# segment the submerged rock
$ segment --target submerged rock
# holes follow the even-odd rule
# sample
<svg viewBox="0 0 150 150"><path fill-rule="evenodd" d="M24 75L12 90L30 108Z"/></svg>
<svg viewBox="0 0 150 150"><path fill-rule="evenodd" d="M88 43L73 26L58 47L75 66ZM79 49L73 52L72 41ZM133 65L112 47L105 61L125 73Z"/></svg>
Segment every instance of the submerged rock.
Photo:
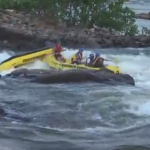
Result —
<svg viewBox="0 0 150 150"><path fill-rule="evenodd" d="M134 80L130 75L126 74L115 74L110 71L106 69L102 70L102 71L84 70L75 70L59 71L55 71L51 70L51 71L36 70L36 72L33 68L33 70L29 70L25 72L21 70L20 71L17 75L16 77L21 76L25 77L26 78L31 78L31 80L29 81L33 82L45 84L65 83L73 83L94 82L108 84L116 85L117 84L126 84L135 85L135 81ZM14 76L13 72L12 73Z"/></svg>
<svg viewBox="0 0 150 150"><path fill-rule="evenodd" d="M27 69L23 68L11 72L8 76L14 77L16 78L21 77L31 79L31 82L41 83L46 84L65 83L74 83L89 82L93 82L109 84L115 85L116 84L122 84L127 83L125 84L135 85L135 81L134 80L130 75L126 74L116 74L106 68L101 69L100 71L92 70L69 70L63 71L53 70L35 69Z"/></svg>
<svg viewBox="0 0 150 150"><path fill-rule="evenodd" d="M11 111L5 110L1 105L0 108L0 119L8 120L7 119L7 118L15 120L20 120L24 122L28 122L32 120L31 118L25 116L15 113L14 113ZM5 119L3 118L6 117Z"/></svg>
<svg viewBox="0 0 150 150"><path fill-rule="evenodd" d="M13 71L9 74L7 75L10 76L19 76L25 74L23 75L30 74L38 74L36 75L43 74L48 74L52 71L48 70L40 69L32 69L20 68L22 69L18 69Z"/></svg>
<svg viewBox="0 0 150 150"><path fill-rule="evenodd" d="M5 75L13 78L21 78L19 77L23 78L21 77L26 78L34 78L41 75L46 75L50 73L51 71L50 70L38 69L32 69L20 68L22 69L18 69L13 71L9 74Z"/></svg>
<svg viewBox="0 0 150 150"><path fill-rule="evenodd" d="M1 117L5 115L5 111L2 107L1 105L0 108L0 115Z"/></svg>
<svg viewBox="0 0 150 150"><path fill-rule="evenodd" d="M123 145L121 146L120 146L117 148L113 150L149 150L150 149L149 146L135 145Z"/></svg>

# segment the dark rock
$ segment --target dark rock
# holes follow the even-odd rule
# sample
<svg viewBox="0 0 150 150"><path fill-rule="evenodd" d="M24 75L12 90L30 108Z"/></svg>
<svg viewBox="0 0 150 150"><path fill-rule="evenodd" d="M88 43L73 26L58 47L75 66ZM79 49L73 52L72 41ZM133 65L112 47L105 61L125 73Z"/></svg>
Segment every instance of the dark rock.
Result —
<svg viewBox="0 0 150 150"><path fill-rule="evenodd" d="M122 84L127 83L125 84L135 85L135 81L134 80L130 75L126 74L115 74L111 71L106 68L104 68L99 71L87 70L70 70L62 71L52 70L34 69L29 69L31 70L25 69L20 69L13 71L12 72L9 76L17 78L20 77L31 79L31 82L34 82L46 84L63 83L74 83L89 82L93 82L109 84L115 85L118 84Z"/></svg>
<svg viewBox="0 0 150 150"><path fill-rule="evenodd" d="M5 113L5 111L0 105L0 117L2 117L2 118L6 116L9 118L14 119L20 120L26 122L32 121L31 120L31 119L17 114L13 114L11 111L11 113L6 111Z"/></svg>
<svg viewBox="0 0 150 150"><path fill-rule="evenodd" d="M100 83L111 84L113 85L127 83L125 84L135 85L135 81L134 80L130 75L124 74L118 74L110 73L110 72L105 70L101 71L85 70L70 70L68 71L54 71L52 72L48 75L39 76L31 81L32 82L34 82L46 84L63 83L68 83L79 82L77 83L86 82L90 82L88 81Z"/></svg>
<svg viewBox="0 0 150 150"><path fill-rule="evenodd" d="M4 109L0 106L0 116L4 116L5 114L5 113Z"/></svg>
<svg viewBox="0 0 150 150"><path fill-rule="evenodd" d="M15 76L20 75L20 73L26 74L28 71L28 69L24 68L20 68L22 69L18 69L11 72L11 75L17 75Z"/></svg>
<svg viewBox="0 0 150 150"><path fill-rule="evenodd" d="M113 42L111 39L109 39L103 38L104 43L109 46L112 46Z"/></svg>
<svg viewBox="0 0 150 150"><path fill-rule="evenodd" d="M150 12L148 13L144 13L136 14L136 18L148 20L150 20Z"/></svg>
<svg viewBox="0 0 150 150"><path fill-rule="evenodd" d="M54 47L55 45L56 44L50 41L46 40L44 43L45 46L48 47Z"/></svg>
<svg viewBox="0 0 150 150"><path fill-rule="evenodd" d="M38 69L32 69L20 68L22 69L18 69L13 71L9 74L7 76L17 77L22 76L26 77L30 76L31 78L31 75L35 76L33 77L38 76L42 74L43 75L49 74L52 72L50 70Z"/></svg>
<svg viewBox="0 0 150 150"><path fill-rule="evenodd" d="M91 48L100 48L100 45L96 42L94 38L86 38L84 45L88 48L90 47Z"/></svg>
<svg viewBox="0 0 150 150"><path fill-rule="evenodd" d="M120 147L113 149L116 150L149 150L150 149L149 146L135 145L121 145L123 146L118 146Z"/></svg>

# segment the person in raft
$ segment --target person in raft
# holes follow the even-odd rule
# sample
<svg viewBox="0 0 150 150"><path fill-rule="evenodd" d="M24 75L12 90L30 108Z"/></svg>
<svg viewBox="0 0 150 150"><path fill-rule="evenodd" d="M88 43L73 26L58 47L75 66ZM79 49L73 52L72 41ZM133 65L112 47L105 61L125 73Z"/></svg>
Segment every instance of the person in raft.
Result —
<svg viewBox="0 0 150 150"><path fill-rule="evenodd" d="M85 65L91 67L93 67L93 65L95 58L94 54L91 53L87 59L86 58L86 62Z"/></svg>
<svg viewBox="0 0 150 150"><path fill-rule="evenodd" d="M67 50L63 48L62 48L60 44L56 43L58 44L54 44L56 45L52 48L54 53L54 57L59 61L62 62L66 62L66 60L61 54L61 52ZM53 43L52 43L49 41L45 41L45 46L52 47ZM46 54L49 55L53 55L51 52L50 54Z"/></svg>
<svg viewBox="0 0 150 150"><path fill-rule="evenodd" d="M98 68L99 67L106 67L104 65L104 61L105 59L99 56L101 55L98 53L96 53L94 57L94 54L90 54L86 61L86 65L92 67Z"/></svg>
<svg viewBox="0 0 150 150"><path fill-rule="evenodd" d="M66 60L61 54L62 50L63 52L61 45L60 44L56 44L54 48L53 49L54 53L54 57L59 61L62 62L66 62Z"/></svg>
<svg viewBox="0 0 150 150"><path fill-rule="evenodd" d="M83 58L83 53L84 49L83 48L79 48L78 52L77 52L71 60L71 63L74 64L81 64L81 62Z"/></svg>

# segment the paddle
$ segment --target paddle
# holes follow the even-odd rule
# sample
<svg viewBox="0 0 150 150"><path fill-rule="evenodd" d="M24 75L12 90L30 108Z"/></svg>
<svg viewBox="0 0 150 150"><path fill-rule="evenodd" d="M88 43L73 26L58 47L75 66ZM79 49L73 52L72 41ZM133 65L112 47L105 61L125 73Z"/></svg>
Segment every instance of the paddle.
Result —
<svg viewBox="0 0 150 150"><path fill-rule="evenodd" d="M112 61L114 60L104 59L106 61Z"/></svg>
<svg viewBox="0 0 150 150"><path fill-rule="evenodd" d="M106 61L111 61L115 63L118 63L120 61L116 59L103 59Z"/></svg>

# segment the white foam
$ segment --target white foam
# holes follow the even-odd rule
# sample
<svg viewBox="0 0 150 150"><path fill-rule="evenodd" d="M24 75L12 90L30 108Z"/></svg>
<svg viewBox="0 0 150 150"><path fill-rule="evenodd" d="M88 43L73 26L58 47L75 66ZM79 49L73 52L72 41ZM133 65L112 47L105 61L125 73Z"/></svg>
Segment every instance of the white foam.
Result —
<svg viewBox="0 0 150 150"><path fill-rule="evenodd" d="M39 60L36 61L30 64L25 65L19 68L35 69L43 69L47 70L50 69L48 65L49 64L44 63Z"/></svg>
<svg viewBox="0 0 150 150"><path fill-rule="evenodd" d="M116 64L122 69L120 70L124 73L127 73L134 77L137 82L135 83L140 86L140 85L143 86L148 86L150 87L149 79L150 71L150 65L149 67L150 61L150 57L149 57L145 55L135 55L137 56L131 55L117 55L113 56L110 56L114 59L117 59L118 63Z"/></svg>
<svg viewBox="0 0 150 150"><path fill-rule="evenodd" d="M11 57L12 55L11 56L12 52L10 55L10 52L4 51L3 50L0 54L0 62L1 62Z"/></svg>
<svg viewBox="0 0 150 150"><path fill-rule="evenodd" d="M127 109L125 109L126 111L134 114L140 116L150 116L150 108L149 110L150 104L150 98L148 98L150 95L148 96L149 95L144 96L136 95L135 96L128 98L124 99L123 103L128 105L130 107Z"/></svg>

